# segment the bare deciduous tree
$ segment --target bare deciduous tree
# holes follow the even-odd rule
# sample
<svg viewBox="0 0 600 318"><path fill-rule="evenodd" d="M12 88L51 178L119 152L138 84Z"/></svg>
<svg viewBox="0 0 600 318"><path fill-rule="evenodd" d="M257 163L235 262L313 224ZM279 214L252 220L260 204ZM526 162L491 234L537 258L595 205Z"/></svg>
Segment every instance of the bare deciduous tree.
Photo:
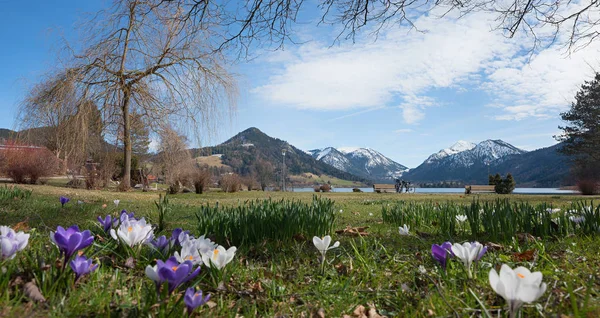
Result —
<svg viewBox="0 0 600 318"><path fill-rule="evenodd" d="M105 130L117 136L121 130L125 165L122 189L130 188L132 148L131 134L133 116L141 116L146 123L157 123L176 122L182 127L191 127L194 132L213 132L219 114L233 110L235 91L234 80L224 67L225 56L212 48L211 25L194 23L186 18L188 13L174 6L159 6L157 1L147 0L116 0L111 8L100 12L81 28L85 30L85 35L82 39L82 51L77 51L70 46L66 46L67 58L64 74L69 74L69 84L75 85L73 100L94 100L101 111Z"/></svg>
<svg viewBox="0 0 600 318"><path fill-rule="evenodd" d="M190 183L195 171L195 166L190 153L187 147L185 136L178 134L173 128L167 127L159 132L160 140L158 153L159 163L166 182L170 187L170 190L173 194L179 192L181 186Z"/></svg>
<svg viewBox="0 0 600 318"><path fill-rule="evenodd" d="M95 104L88 100L77 98L77 84L73 72L63 72L52 75L40 82L31 89L20 107L19 120L20 128L26 132L19 134L19 138L24 138L28 143L43 145L53 152L57 158L63 160L63 169L68 168L71 161L76 166L82 163L93 148L98 148L101 137L101 120Z"/></svg>
<svg viewBox="0 0 600 318"><path fill-rule="evenodd" d="M229 45L235 46L245 55L255 42L265 40L275 44L279 48L288 40L292 41L292 26L297 23L301 12L320 11L320 24L336 25L340 27L337 39L347 39L354 40L360 30L369 27L376 37L382 28L392 24L404 24L419 30L416 20L424 14L431 14L433 9L438 9L438 15L455 14L460 17L476 12L491 12L497 21L496 29L511 37L520 32L526 33L532 40L532 51L539 45L555 41L563 30L566 37L563 42L569 50L580 48L597 39L600 35L600 0L589 0L580 2L548 0L443 0L439 1L419 0L326 0L316 1L294 0L267 0L239 1L234 9L223 12L224 1L188 0L162 0L158 2L164 6L174 6L188 11L188 18L198 24L215 23L215 17L219 18L219 24L225 28L220 48Z"/></svg>

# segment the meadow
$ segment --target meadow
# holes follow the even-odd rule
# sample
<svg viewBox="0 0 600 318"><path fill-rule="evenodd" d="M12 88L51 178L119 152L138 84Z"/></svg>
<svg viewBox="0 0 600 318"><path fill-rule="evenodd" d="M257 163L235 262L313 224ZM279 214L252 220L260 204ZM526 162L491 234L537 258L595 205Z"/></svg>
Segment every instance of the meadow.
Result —
<svg viewBox="0 0 600 318"><path fill-rule="evenodd" d="M11 259L0 259L0 316L68 317L77 316L136 317L141 316L178 317L190 314L199 317L447 317L510 317L507 302L490 286L489 273L504 264L512 268L521 266L542 274L547 287L540 297L522 306L521 317L600 317L599 237L600 197L521 195L470 195L345 193L217 192L168 196L166 201L157 193L93 191L46 186L19 186L18 190L0 187L0 224L30 234L28 244ZM197 238L203 235L228 251L232 245L237 248L231 260L218 266L199 265L199 274L179 285L155 283L147 271L151 267L175 254L183 256L184 250L171 243L157 248L146 243L130 246L112 236L108 229L118 230L125 222L120 214L123 209L150 224L155 238L162 236L170 243L174 229L181 228ZM91 232L94 242L79 251L91 260L92 271L76 279L76 273L66 263L79 257L77 253L66 259L49 237L60 226L66 228L74 225ZM445 270L432 255L432 244L474 242L479 241L487 250L468 270L458 258L444 253ZM186 308L185 291L189 288L210 295L210 300L192 311ZM313 243L313 235L321 238L326 235L339 242L339 247L328 250L323 258ZM97 219L109 215L121 221L109 224L105 231ZM398 227L408 227L408 235L401 235ZM63 207L60 201L61 196L70 199Z"/></svg>

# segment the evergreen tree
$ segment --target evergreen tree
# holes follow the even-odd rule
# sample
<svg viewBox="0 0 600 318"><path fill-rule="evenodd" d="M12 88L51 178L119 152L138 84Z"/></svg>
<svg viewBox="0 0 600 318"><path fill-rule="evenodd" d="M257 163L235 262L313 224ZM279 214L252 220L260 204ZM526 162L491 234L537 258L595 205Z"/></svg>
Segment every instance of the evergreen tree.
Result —
<svg viewBox="0 0 600 318"><path fill-rule="evenodd" d="M570 156L575 164L575 170L576 178L581 181L588 181L597 182L600 178L600 139L600 73L596 73L594 80L585 82L577 93L569 111L561 113L561 119L569 124L563 127L559 126L563 133L559 136L554 136L558 141L562 141L564 145L560 150L563 153Z"/></svg>

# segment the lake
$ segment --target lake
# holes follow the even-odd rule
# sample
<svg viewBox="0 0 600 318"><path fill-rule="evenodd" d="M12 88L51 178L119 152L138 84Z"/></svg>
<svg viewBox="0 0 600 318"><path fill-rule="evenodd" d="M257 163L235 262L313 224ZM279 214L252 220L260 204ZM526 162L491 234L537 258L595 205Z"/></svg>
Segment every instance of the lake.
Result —
<svg viewBox="0 0 600 318"><path fill-rule="evenodd" d="M578 194L578 191L570 190L564 190L553 188L516 188L512 193L519 194ZM464 193L464 188L416 188L415 191L417 193ZM287 190L297 192L314 192L314 188L296 188ZM332 192L352 192L352 188L334 188ZM358 188L365 192L373 192L373 187L367 188Z"/></svg>

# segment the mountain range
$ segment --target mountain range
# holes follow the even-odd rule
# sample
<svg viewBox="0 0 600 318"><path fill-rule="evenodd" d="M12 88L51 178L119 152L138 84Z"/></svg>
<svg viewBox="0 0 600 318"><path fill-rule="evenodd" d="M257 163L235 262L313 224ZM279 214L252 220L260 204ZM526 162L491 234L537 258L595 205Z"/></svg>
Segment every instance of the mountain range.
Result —
<svg viewBox="0 0 600 318"><path fill-rule="evenodd" d="M477 144L461 141L428 157L422 164L404 174L403 177L416 183L437 183L442 181L462 183L487 184L489 174L499 173L503 175L511 173L520 187L557 187L561 185L572 183L569 179L569 159L557 151L562 145L560 144L528 152L501 140L486 140Z"/></svg>
<svg viewBox="0 0 600 318"><path fill-rule="evenodd" d="M487 184L488 173L512 174L519 187L556 187L574 182L569 177L570 166L568 158L560 153L561 144L528 152L501 140L487 140L477 143L459 141L449 147L432 154L418 167L411 169L370 148L342 148L328 147L310 150L305 152L282 140L268 136L258 129L253 127L241 132L219 145L208 147L191 149L193 157L214 155L218 154L221 158L222 164L229 166L237 173L245 175L255 172L258 162L266 162L277 171L282 165L282 149L286 150L285 160L287 173L297 175L305 173L328 176L363 183L380 182L391 183L396 177L422 184L437 184L443 182L451 182L455 184ZM0 129L0 140L15 134L10 130Z"/></svg>
<svg viewBox="0 0 600 318"><path fill-rule="evenodd" d="M336 168L373 181L388 181L400 177L409 168L394 161L380 153L370 148L342 148L338 149L331 147L326 148L310 150L307 152L315 159L328 164Z"/></svg>
<svg viewBox="0 0 600 318"><path fill-rule="evenodd" d="M339 169L322 161L317 160L307 153L282 140L268 136L258 129L253 127L245 130L239 133L221 144L215 146L191 149L192 154L195 158L199 156L220 155L222 164L229 166L237 173L244 175L250 174L256 169L259 162L267 163L276 170L280 169L283 159L282 150L285 150L285 162L287 174L299 175L305 173L311 173L317 175L326 175L337 178L357 182L367 183L371 180Z"/></svg>

